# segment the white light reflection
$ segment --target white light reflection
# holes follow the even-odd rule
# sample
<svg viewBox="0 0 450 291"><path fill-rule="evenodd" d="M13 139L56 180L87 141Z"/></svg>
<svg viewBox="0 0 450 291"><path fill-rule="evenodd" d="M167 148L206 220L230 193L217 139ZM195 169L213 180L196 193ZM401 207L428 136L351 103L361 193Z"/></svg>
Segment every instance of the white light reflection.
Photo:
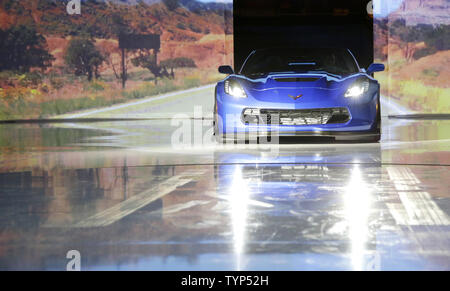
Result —
<svg viewBox="0 0 450 291"><path fill-rule="evenodd" d="M346 192L344 197L345 209L345 215L348 225L349 237L351 245L351 262L353 269L359 271L365 269L365 262L366 248L369 232L368 228L370 224L368 220L371 208L371 192L368 186L364 181L362 177L361 170L357 164L352 171L350 182L346 188Z"/></svg>
<svg viewBox="0 0 450 291"><path fill-rule="evenodd" d="M239 272L242 268L242 259L244 251L246 238L246 230L248 214L248 208L250 200L249 197L250 193L248 185L246 181L243 177L242 168L241 166L236 166L233 176L231 186L229 190L229 200L231 208L231 217L233 236L234 251L236 258L237 269Z"/></svg>

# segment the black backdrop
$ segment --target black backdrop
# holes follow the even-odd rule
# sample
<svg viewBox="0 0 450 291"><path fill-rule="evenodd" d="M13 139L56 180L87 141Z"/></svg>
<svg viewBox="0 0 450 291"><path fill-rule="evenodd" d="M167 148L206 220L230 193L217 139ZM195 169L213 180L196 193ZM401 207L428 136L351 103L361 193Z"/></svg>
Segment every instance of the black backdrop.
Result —
<svg viewBox="0 0 450 291"><path fill-rule="evenodd" d="M371 0L234 0L234 43L235 53L234 58L236 71L240 69L245 59L252 50L260 48L289 46L312 47L334 47L349 48L355 55L359 62L361 67L367 68L373 61L373 18L368 14L367 5Z"/></svg>

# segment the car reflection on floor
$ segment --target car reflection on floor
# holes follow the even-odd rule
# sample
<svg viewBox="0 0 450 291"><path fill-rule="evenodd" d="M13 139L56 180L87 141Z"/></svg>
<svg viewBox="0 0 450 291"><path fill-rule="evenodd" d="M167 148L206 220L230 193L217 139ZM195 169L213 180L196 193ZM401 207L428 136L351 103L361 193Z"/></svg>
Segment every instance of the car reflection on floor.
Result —
<svg viewBox="0 0 450 291"><path fill-rule="evenodd" d="M308 266L306 260L311 260L318 255L328 254L328 264L335 256L335 266L339 265L340 255L350 253L351 263L346 266L355 269L368 269L366 257L376 253L376 226L381 223L382 211L375 205L376 199L372 194L374 185L362 178L362 172L369 172L371 176L379 177L382 168L375 166L381 155L380 146L375 146L365 154L358 156L363 160L373 162L368 167L357 163L341 164L339 162L352 160L350 155L335 155L332 148L328 153L300 156L284 156L273 158L261 157L257 155L234 155L220 154L216 155L215 175L217 183L232 204L231 221L234 222L236 253L240 254L272 252L277 253L297 253L297 257L302 254L304 266Z"/></svg>
<svg viewBox="0 0 450 291"><path fill-rule="evenodd" d="M346 270L431 270L449 270L449 219L450 209L448 187L449 168L444 165L424 165L429 160L440 159L444 163L446 146L442 141L422 143L338 144L332 143L282 144L278 153L242 149L234 150L215 150L211 156L203 151L180 153L150 151L138 151L134 147L115 150L66 145L33 151L27 148L14 153L23 159L12 160L12 155L6 156L0 171L0 269L64 270L67 264L66 253L70 250L80 250L83 270ZM409 165L406 161L422 159L425 149L435 149L426 159ZM186 161L199 160L197 164L176 162L182 159Z"/></svg>

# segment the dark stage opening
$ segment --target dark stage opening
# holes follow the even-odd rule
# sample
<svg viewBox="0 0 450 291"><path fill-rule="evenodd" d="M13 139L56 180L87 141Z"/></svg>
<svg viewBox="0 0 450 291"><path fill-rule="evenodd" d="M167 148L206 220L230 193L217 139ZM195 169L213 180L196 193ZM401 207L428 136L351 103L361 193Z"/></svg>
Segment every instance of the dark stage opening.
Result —
<svg viewBox="0 0 450 291"><path fill-rule="evenodd" d="M367 68L373 61L373 15L369 14L368 4L371 0L256 0L234 0L234 27L235 69L239 70L249 53L255 49L273 47L337 47L350 49L357 59L362 68Z"/></svg>

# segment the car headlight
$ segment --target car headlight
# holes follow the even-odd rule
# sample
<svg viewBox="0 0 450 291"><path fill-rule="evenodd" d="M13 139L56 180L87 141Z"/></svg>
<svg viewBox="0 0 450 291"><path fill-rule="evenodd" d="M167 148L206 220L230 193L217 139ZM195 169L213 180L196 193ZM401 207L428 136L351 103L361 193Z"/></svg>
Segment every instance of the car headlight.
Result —
<svg viewBox="0 0 450 291"><path fill-rule="evenodd" d="M361 96L369 90L369 88L370 84L368 80L365 80L361 81L357 81L350 86L345 94L345 97L350 98L356 98Z"/></svg>
<svg viewBox="0 0 450 291"><path fill-rule="evenodd" d="M226 94L230 95L237 98L247 98L247 95L242 87L238 81L231 79L229 79L225 81L225 90Z"/></svg>

